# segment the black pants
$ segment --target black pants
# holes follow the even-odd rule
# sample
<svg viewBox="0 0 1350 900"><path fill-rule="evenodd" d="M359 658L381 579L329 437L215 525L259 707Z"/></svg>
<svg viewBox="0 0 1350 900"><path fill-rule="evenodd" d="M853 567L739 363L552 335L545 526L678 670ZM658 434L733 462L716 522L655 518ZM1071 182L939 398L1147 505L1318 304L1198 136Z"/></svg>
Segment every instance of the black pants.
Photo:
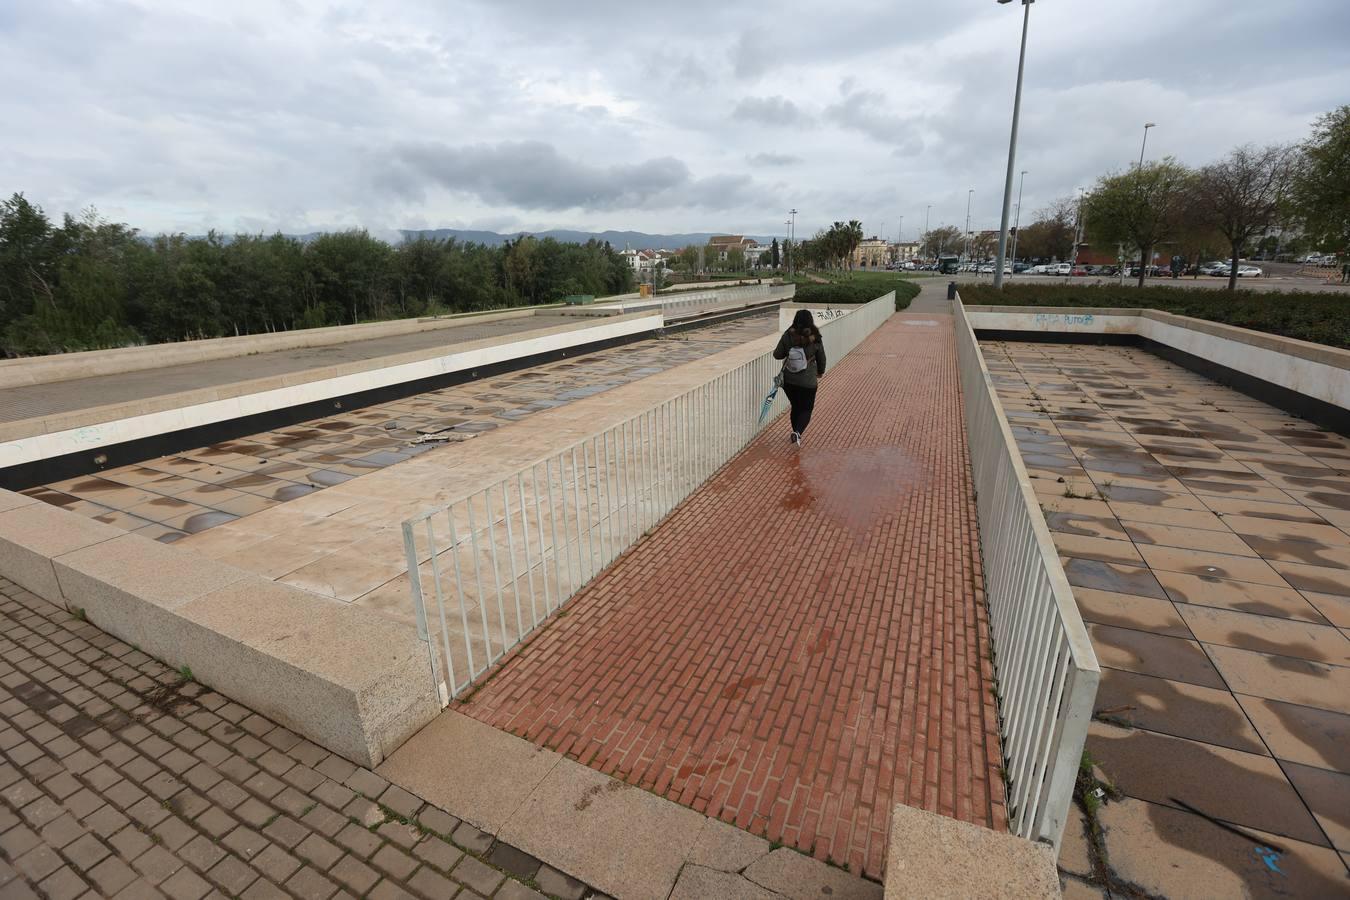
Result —
<svg viewBox="0 0 1350 900"><path fill-rule="evenodd" d="M799 434L803 434L810 421L815 403L817 388L802 387L784 383L783 388L791 407L790 417L792 430Z"/></svg>

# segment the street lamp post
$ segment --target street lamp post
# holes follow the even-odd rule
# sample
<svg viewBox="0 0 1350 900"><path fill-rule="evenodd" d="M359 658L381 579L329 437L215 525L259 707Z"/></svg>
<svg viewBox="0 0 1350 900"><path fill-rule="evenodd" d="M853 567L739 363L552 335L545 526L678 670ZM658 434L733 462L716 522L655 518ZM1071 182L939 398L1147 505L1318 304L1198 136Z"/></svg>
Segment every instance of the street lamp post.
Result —
<svg viewBox="0 0 1350 900"><path fill-rule="evenodd" d="M1016 210L1016 217L1013 228L1013 236L1011 256L1014 270L1017 257L1017 244L1020 233L1020 215L1025 177L1027 170L1022 170L1020 174L1018 196Z"/></svg>
<svg viewBox="0 0 1350 900"><path fill-rule="evenodd" d="M971 205L974 190L972 187L968 192L968 200L964 239L964 248L963 252L966 258L965 261L969 262L970 250L970 227Z"/></svg>
<svg viewBox="0 0 1350 900"><path fill-rule="evenodd" d="M1139 169L1142 170L1142 168L1149 129L1156 127L1156 123L1149 122L1144 125L1143 139L1141 143L1141 149L1139 161Z"/></svg>
<svg viewBox="0 0 1350 900"><path fill-rule="evenodd" d="M795 218L798 212L795 208L790 209L789 230L789 241L795 251ZM795 253L789 254L789 280L795 275Z"/></svg>
<svg viewBox="0 0 1350 900"><path fill-rule="evenodd" d="M994 273L994 288L1001 288L1003 281L1003 269L1006 257L1011 201L1011 193L1015 164L1017 136L1018 131L1030 5L1035 0L1022 0L1024 13L1014 105L1001 221L997 255ZM997 0L1001 4L1006 4L1012 0Z"/></svg>

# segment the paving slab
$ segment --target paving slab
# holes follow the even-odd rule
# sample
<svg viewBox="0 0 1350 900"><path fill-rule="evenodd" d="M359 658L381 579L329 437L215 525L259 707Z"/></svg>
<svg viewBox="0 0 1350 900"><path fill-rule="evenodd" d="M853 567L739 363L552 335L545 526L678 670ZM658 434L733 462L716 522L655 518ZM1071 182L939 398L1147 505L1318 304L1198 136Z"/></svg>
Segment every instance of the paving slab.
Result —
<svg viewBox="0 0 1350 900"><path fill-rule="evenodd" d="M1067 569L1104 672L1087 749L1130 799L1106 806L1109 883L1084 870L1081 851L1067 870L1066 891L1167 895L1319 896L1350 891L1335 866L1345 831L1344 785L1350 776L1350 569L1350 482L1343 477L1349 440L1141 351L1122 348L986 342L982 347L999 392L1018 411L1019 444L1024 455L1068 447L1060 469L1082 463L1092 481L1080 492L1105 491L1111 503L1048 497L1044 500L1062 554L1092 556L1090 538L1115 537L1118 523L1143 558L1143 567L1071 558ZM1169 480L1141 481L1137 469L1166 468ZM1070 429L1070 425L1121 423L1121 432ZM1282 849L1273 857L1255 852L1257 840ZM1258 837L1236 839L1227 827Z"/></svg>
<svg viewBox="0 0 1350 900"><path fill-rule="evenodd" d="M706 821L702 815L564 758L554 766L497 833L499 838L619 898L667 898Z"/></svg>
<svg viewBox="0 0 1350 900"><path fill-rule="evenodd" d="M762 858L745 870L744 876L753 883L791 900L818 900L825 895L836 900L880 900L884 894L882 885L857 878L838 868L823 866L811 859L787 848L780 848Z"/></svg>
<svg viewBox="0 0 1350 900"><path fill-rule="evenodd" d="M388 758L377 770L378 774L488 833L498 834L562 759L558 753L525 742L450 709L437 717Z"/></svg>
<svg viewBox="0 0 1350 900"><path fill-rule="evenodd" d="M885 896L890 900L920 896L932 898L968 898L972 900L997 900L1008 897L1029 898L1058 898L1060 890L1052 847L913 808L898 806L892 821Z"/></svg>

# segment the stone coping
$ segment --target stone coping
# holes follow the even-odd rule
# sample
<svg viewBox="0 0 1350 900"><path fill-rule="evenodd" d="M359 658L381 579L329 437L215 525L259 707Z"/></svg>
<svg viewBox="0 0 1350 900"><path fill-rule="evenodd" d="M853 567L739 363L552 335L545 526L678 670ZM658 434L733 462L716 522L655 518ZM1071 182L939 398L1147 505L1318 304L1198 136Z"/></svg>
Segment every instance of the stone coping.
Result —
<svg viewBox="0 0 1350 900"><path fill-rule="evenodd" d="M81 615L103 630L159 658L358 764L374 766L437 713L426 650L413 629L363 608L326 599L293 586L274 583L246 570L157 542L14 493L0 490L0 574L43 599Z"/></svg>
<svg viewBox="0 0 1350 900"><path fill-rule="evenodd" d="M133 347L28 357L0 361L0 388L47 383L158 368L189 363L248 356L260 353L339 344L488 322L531 317L537 308L529 307L509 310L388 321L146 345Z"/></svg>
<svg viewBox="0 0 1350 900"><path fill-rule="evenodd" d="M658 900L721 897L856 900L882 900L882 886L786 848L775 848L766 840L614 778L449 709L400 748L377 771L378 775L475 827L620 900Z"/></svg>
<svg viewBox="0 0 1350 900"><path fill-rule="evenodd" d="M1067 307L1004 306L971 305L964 307L968 313L1084 315L1145 318L1171 325L1342 369L1350 370L1350 351L1315 343L1148 308Z"/></svg>
<svg viewBox="0 0 1350 900"><path fill-rule="evenodd" d="M906 900L917 897L962 900L1002 900L1006 898L1059 898L1061 894L1054 852L1049 846L900 804L895 807L891 820L885 888L885 900Z"/></svg>
<svg viewBox="0 0 1350 900"><path fill-rule="evenodd" d="M47 416L0 424L0 441L16 440L144 415L343 377L446 356L445 347L432 347L404 353L225 384L111 404ZM658 312L612 316L603 322L569 322L562 324L543 324L539 329L506 336L495 336L455 345L453 357L524 340L533 340L647 318L653 319L653 330L661 326Z"/></svg>

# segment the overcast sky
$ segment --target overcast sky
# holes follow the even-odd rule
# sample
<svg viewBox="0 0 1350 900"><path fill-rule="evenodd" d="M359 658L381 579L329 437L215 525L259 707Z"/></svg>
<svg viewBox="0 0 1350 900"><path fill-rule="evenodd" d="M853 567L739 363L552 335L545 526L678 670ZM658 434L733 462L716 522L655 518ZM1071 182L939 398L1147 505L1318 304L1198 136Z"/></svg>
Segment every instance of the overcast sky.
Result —
<svg viewBox="0 0 1350 900"><path fill-rule="evenodd" d="M931 224L964 224L968 188L975 188L972 227L998 226L1022 9L988 0L895 0L647 3L598 0L404 0L400 2L93 0L0 0L1 192L21 191L55 215L93 204L106 216L151 231L309 231L358 225L386 235L396 228L455 227L503 231L565 228L780 233L789 207L797 207L799 235L836 219L860 218L872 232L915 237L931 204ZM1018 170L1027 169L1024 207L1028 214L1138 157L1143 122L1154 121L1147 153L1202 164L1240 143L1300 140L1316 116L1350 100L1350 3L1345 0L1040 0L1032 8Z"/></svg>

